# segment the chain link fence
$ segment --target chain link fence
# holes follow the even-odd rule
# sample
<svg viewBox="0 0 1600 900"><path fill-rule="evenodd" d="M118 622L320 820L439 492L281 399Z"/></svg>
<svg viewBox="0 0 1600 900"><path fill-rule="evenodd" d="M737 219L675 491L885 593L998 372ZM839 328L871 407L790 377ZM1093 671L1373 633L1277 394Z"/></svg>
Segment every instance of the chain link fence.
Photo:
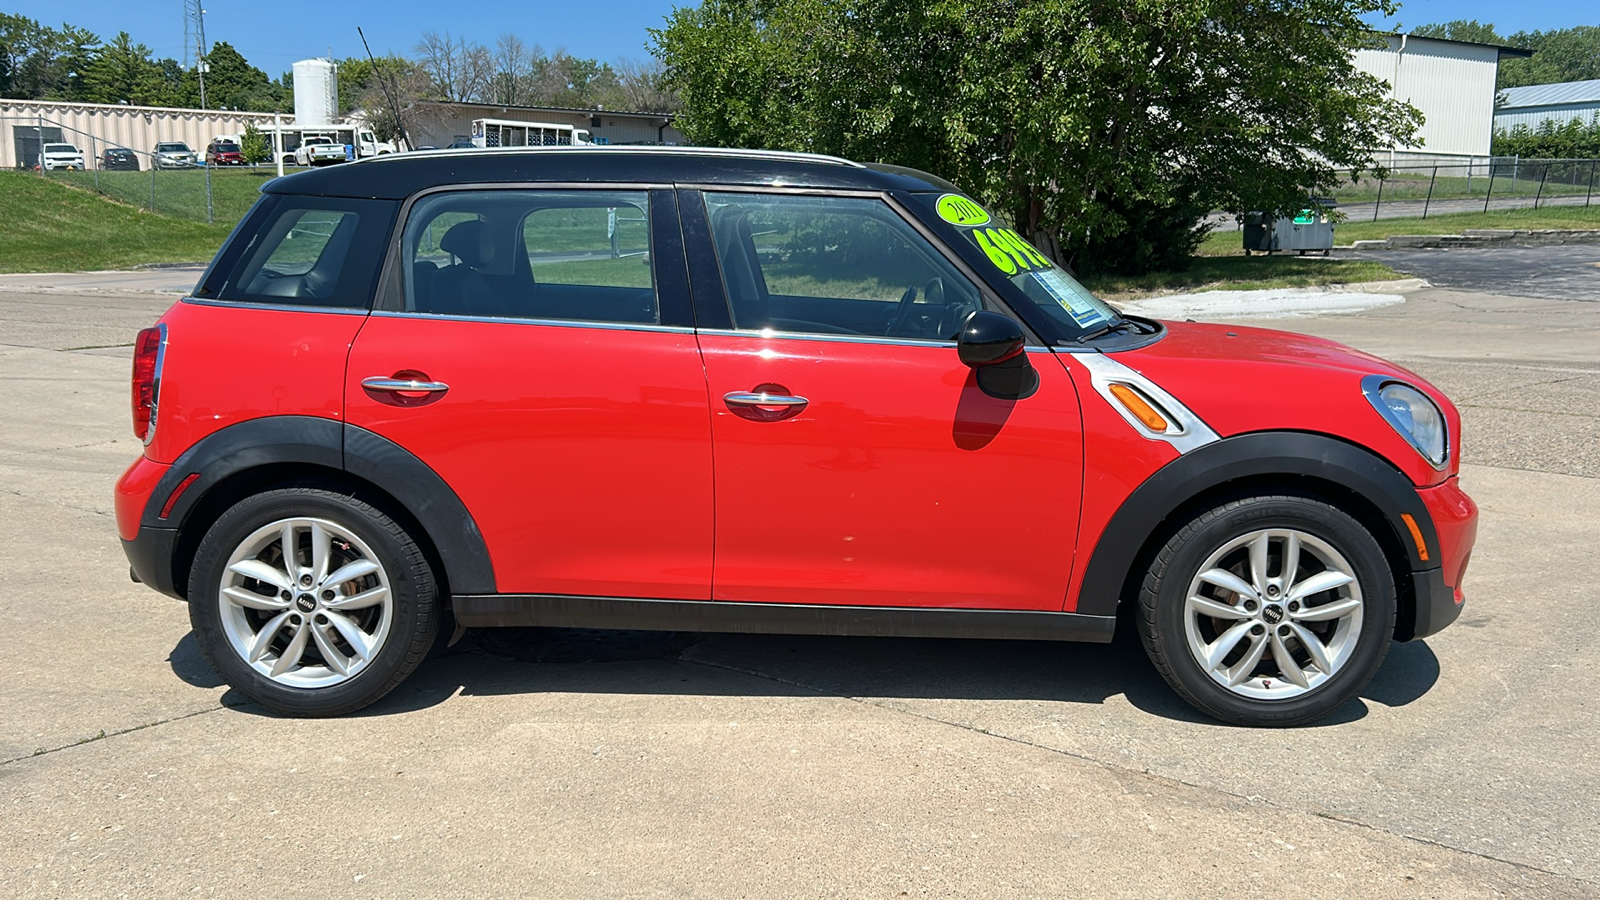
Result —
<svg viewBox="0 0 1600 900"><path fill-rule="evenodd" d="M1349 180L1332 196L1349 221L1375 221L1380 218L1423 217L1440 214L1515 209L1536 209L1554 206L1600 206L1600 159L1523 159L1515 157L1499 157L1471 162L1397 166L1389 168L1384 178L1367 175L1353 185Z"/></svg>
<svg viewBox="0 0 1600 900"><path fill-rule="evenodd" d="M205 147L191 147L192 160L181 160L169 154L159 158L154 148L135 148L43 118L0 118L0 134L11 138L15 168L37 172L42 177L97 193L111 199L153 213L212 224L232 225L240 220L257 199L261 185L277 175L276 164L222 167L205 165ZM66 154L45 152L49 144L70 144L81 154L82 167L60 160Z"/></svg>

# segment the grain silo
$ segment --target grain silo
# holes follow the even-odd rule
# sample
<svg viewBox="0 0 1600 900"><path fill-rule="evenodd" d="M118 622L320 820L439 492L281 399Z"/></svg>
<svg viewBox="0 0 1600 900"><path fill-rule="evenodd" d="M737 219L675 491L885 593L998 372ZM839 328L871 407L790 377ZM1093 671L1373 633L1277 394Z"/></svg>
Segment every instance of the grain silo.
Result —
<svg viewBox="0 0 1600 900"><path fill-rule="evenodd" d="M298 128L331 126L338 111L337 82L337 66L332 61L324 59L310 59L293 63L293 76L295 123Z"/></svg>

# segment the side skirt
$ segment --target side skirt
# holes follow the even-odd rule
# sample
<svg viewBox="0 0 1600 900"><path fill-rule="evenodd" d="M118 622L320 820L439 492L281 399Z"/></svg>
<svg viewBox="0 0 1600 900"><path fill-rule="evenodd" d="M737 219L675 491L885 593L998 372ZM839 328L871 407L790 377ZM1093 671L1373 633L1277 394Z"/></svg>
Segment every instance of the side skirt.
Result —
<svg viewBox="0 0 1600 900"><path fill-rule="evenodd" d="M453 606L456 623L468 627L531 626L715 632L1076 641L1106 643L1112 641L1116 616L1095 616L1072 613L1000 610L843 606L595 597L536 594L454 595Z"/></svg>

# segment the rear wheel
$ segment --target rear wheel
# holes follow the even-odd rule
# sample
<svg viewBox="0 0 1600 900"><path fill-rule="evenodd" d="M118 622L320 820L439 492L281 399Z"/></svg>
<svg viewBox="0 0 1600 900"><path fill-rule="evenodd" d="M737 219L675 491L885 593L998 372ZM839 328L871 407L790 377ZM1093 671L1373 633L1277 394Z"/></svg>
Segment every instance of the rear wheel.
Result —
<svg viewBox="0 0 1600 900"><path fill-rule="evenodd" d="M298 487L270 491L245 499L217 520L197 550L189 587L191 621L206 657L233 687L270 710L293 716L334 716L354 711L383 697L414 670L431 648L438 626L439 604L434 577L422 551L404 529L382 511L355 498L318 488Z"/></svg>
<svg viewBox="0 0 1600 900"><path fill-rule="evenodd" d="M1170 685L1196 708L1225 721L1254 726L1301 725L1326 715L1353 697L1380 667L1393 632L1396 601L1392 574L1377 541L1361 524L1342 511L1317 499L1292 496L1262 496L1226 503L1195 518L1170 539L1153 562L1141 590L1139 626L1147 652Z"/></svg>

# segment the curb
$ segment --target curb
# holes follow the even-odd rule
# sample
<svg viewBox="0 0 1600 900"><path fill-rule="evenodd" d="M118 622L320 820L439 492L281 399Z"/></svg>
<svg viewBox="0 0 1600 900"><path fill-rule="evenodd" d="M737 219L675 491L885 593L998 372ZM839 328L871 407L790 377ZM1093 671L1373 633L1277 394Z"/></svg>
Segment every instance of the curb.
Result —
<svg viewBox="0 0 1600 900"><path fill-rule="evenodd" d="M1460 235L1396 235L1380 240L1359 240L1342 249L1374 251L1405 249L1475 249L1505 247L1530 247L1600 243L1600 229L1549 229L1537 230L1465 229Z"/></svg>

